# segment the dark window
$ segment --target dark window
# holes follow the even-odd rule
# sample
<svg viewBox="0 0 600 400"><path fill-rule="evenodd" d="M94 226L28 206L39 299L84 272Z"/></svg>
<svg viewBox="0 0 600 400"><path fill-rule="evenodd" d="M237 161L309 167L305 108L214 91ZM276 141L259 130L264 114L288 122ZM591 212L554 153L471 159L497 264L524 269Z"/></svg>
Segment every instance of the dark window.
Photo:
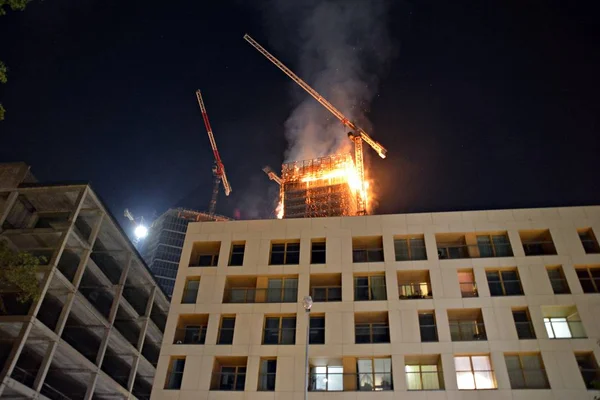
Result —
<svg viewBox="0 0 600 400"><path fill-rule="evenodd" d="M380 300L387 300L385 277L384 275L373 275L371 276L362 276L354 278L354 301Z"/></svg>
<svg viewBox="0 0 600 400"><path fill-rule="evenodd" d="M341 301L341 286L325 286L321 287L312 287L312 294L313 301L318 302L326 302Z"/></svg>
<svg viewBox="0 0 600 400"><path fill-rule="evenodd" d="M243 391L245 386L246 367L240 366L222 366L220 370L219 385L217 389L227 391Z"/></svg>
<svg viewBox="0 0 600 400"><path fill-rule="evenodd" d="M600 293L600 267L596 268L577 268L576 272L584 293Z"/></svg>
<svg viewBox="0 0 600 400"><path fill-rule="evenodd" d="M374 262L380 262L384 261L383 248L383 243L381 237L375 237L373 238L353 239L353 263Z"/></svg>
<svg viewBox="0 0 600 400"><path fill-rule="evenodd" d="M535 339L536 337L534 329L528 312L525 310L512 311L515 325L519 339Z"/></svg>
<svg viewBox="0 0 600 400"><path fill-rule="evenodd" d="M196 303L196 299L198 294L199 283L199 279L187 280L186 284L182 298L182 304L191 304Z"/></svg>
<svg viewBox="0 0 600 400"><path fill-rule="evenodd" d="M266 360L261 360L260 363L258 391L274 391L275 389L277 361L276 359L270 359Z"/></svg>
<svg viewBox="0 0 600 400"><path fill-rule="evenodd" d="M185 358L176 358L171 360L168 371L167 378L165 385L165 389L175 390L179 390L181 386L184 371L185 363Z"/></svg>
<svg viewBox="0 0 600 400"><path fill-rule="evenodd" d="M221 345L227 345L232 344L233 340L235 324L235 317L222 317L221 322L217 343Z"/></svg>
<svg viewBox="0 0 600 400"><path fill-rule="evenodd" d="M295 265L299 264L300 243L294 242L288 243L272 243L271 248L270 265Z"/></svg>
<svg viewBox="0 0 600 400"><path fill-rule="evenodd" d="M584 249L587 254L593 254L600 253L600 247L596 238L591 228L586 230L583 230L578 232L582 245Z"/></svg>
<svg viewBox="0 0 600 400"><path fill-rule="evenodd" d="M232 247L230 259L229 266L242 266L243 264L245 248L245 244L233 244Z"/></svg>
<svg viewBox="0 0 600 400"><path fill-rule="evenodd" d="M325 344L325 317L321 316L311 316L310 319L309 344Z"/></svg>
<svg viewBox="0 0 600 400"><path fill-rule="evenodd" d="M325 264L326 262L326 244L323 240L323 242L318 241L320 242L312 242L311 247L311 264Z"/></svg>
<svg viewBox="0 0 600 400"><path fill-rule="evenodd" d="M396 261L419 260L427 260L424 238L395 238L394 241L395 257Z"/></svg>
<svg viewBox="0 0 600 400"><path fill-rule="evenodd" d="M207 326L193 325L187 325L183 330L183 339L182 343L176 343L179 344L205 344L206 333L207 331Z"/></svg>
<svg viewBox="0 0 600 400"><path fill-rule="evenodd" d="M486 274L491 296L500 296L523 295L523 293L518 273L516 270L507 270L505 271L487 271Z"/></svg>
<svg viewBox="0 0 600 400"><path fill-rule="evenodd" d="M532 231L520 232L520 235L524 250L526 256L553 255L557 254L551 235L549 230L540 230L536 231Z"/></svg>
<svg viewBox="0 0 600 400"><path fill-rule="evenodd" d="M355 343L359 344L362 343L390 343L389 327L387 322L375 322L373 323L355 323Z"/></svg>
<svg viewBox="0 0 600 400"><path fill-rule="evenodd" d="M546 389L550 388L545 370L542 361L541 356L537 354L521 355L505 355L505 359L509 376L510 383L512 389Z"/></svg>
<svg viewBox="0 0 600 400"><path fill-rule="evenodd" d="M419 313L419 321L421 340L423 342L438 342L437 326L436 328L435 314L432 312L427 312L425 313Z"/></svg>
<svg viewBox="0 0 600 400"><path fill-rule="evenodd" d="M265 326L263 336L263 344L295 344L296 324L296 317L267 317L265 321Z"/></svg>
<svg viewBox="0 0 600 400"><path fill-rule="evenodd" d="M566 279L563 272L562 267L555 268L548 268L547 271L553 290L554 294L569 294L570 290Z"/></svg>
<svg viewBox="0 0 600 400"><path fill-rule="evenodd" d="M583 379L587 388L590 389L597 389L598 385L600 381L600 370L592 352L589 353L579 354L576 355L576 360Z"/></svg>

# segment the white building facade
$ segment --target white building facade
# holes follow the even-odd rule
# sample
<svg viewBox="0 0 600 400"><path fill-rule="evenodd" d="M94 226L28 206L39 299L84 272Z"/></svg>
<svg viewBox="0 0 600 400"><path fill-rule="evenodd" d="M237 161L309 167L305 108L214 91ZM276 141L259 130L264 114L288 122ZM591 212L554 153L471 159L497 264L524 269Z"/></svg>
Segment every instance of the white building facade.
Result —
<svg viewBox="0 0 600 400"><path fill-rule="evenodd" d="M152 399L302 399L305 386L305 350L307 326L310 317L308 395L310 399L593 399L600 394L600 248L596 239L600 232L600 206L340 217L326 218L189 223L152 392ZM315 302L308 316L300 301L309 294Z"/></svg>

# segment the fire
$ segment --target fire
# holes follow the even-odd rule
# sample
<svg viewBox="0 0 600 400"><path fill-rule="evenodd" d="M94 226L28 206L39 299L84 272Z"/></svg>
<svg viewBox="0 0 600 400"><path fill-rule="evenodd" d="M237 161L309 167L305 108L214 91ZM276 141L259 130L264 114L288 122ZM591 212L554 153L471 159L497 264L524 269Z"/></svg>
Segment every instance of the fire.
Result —
<svg viewBox="0 0 600 400"><path fill-rule="evenodd" d="M283 199L280 199L275 211L276 211L276 215L277 219L281 219L283 218L284 210L283 203Z"/></svg>

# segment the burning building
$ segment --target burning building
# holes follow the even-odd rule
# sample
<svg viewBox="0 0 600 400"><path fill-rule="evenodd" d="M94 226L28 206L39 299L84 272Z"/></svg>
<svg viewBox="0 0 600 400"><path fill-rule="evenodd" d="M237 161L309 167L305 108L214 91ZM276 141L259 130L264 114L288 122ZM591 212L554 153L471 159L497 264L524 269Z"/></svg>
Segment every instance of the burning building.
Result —
<svg viewBox="0 0 600 400"><path fill-rule="evenodd" d="M278 211L278 218L299 218L358 215L365 214L365 210L359 205L366 204L367 196L367 190L358 173L351 155L347 154L339 154L326 157L308 160L286 163L282 165L282 175L280 181L281 189L280 198L281 202Z"/></svg>

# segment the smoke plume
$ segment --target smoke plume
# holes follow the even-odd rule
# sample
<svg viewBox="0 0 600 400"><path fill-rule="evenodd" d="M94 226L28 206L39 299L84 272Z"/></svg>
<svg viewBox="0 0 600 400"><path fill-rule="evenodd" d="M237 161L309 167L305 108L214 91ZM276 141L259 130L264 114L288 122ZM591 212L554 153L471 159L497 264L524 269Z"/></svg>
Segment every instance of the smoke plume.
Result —
<svg viewBox="0 0 600 400"><path fill-rule="evenodd" d="M275 36L271 41L279 52L283 51L289 55L293 52L298 58L289 67L327 99L347 117L369 132L371 127L367 117L370 104L377 92L378 78L391 55L392 47L387 28L388 1L383 0L273 0L268 10L271 16L269 20ZM286 162L315 158L351 150L351 144L347 136L347 129L327 110L304 91L295 87L292 92L297 104L285 124L285 134L289 144L285 157ZM283 31L292 43L285 43L281 37Z"/></svg>

